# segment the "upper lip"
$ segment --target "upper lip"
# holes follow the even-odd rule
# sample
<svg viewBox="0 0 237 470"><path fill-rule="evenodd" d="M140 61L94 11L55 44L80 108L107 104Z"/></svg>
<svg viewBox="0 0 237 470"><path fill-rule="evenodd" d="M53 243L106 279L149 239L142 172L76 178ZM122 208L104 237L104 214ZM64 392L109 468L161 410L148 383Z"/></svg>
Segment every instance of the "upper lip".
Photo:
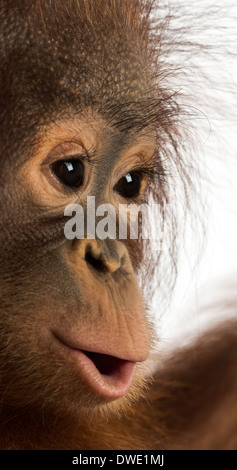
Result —
<svg viewBox="0 0 237 470"><path fill-rule="evenodd" d="M105 342L101 341L91 344L86 343L82 340L72 339L69 334L62 334L61 331L56 330L52 330L53 336L63 344L68 347L77 350L94 353L103 354L115 357L122 360L133 362L142 362L146 359L144 356L143 351L136 352L128 350L122 352L120 349L120 344L114 345L110 345L108 341L105 345Z"/></svg>

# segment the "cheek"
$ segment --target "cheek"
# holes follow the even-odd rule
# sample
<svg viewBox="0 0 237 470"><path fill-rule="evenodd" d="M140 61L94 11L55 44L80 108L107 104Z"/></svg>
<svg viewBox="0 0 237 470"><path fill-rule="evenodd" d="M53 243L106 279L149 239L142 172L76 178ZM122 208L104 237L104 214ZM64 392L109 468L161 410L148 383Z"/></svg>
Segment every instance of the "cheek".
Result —
<svg viewBox="0 0 237 470"><path fill-rule="evenodd" d="M16 213L16 220L9 225L8 239L12 241L9 251L2 253L3 259L6 264L0 282L0 291L1 303L0 307L2 339L1 343L2 357L7 358L3 368L8 369L17 390L19 386L19 401L24 398L23 388L27 386L35 400L51 403L51 396L57 395L62 401L67 400L73 405L82 403L78 393L87 394L94 405L100 401L96 396L94 384L94 393L87 385L70 352L57 345L53 334L58 333L71 343L74 349L83 350L118 359L126 363L138 363L147 360L150 348L150 333L144 310L143 300L134 274L130 257L124 245L116 240L109 242L115 245L112 249L108 242L102 244L100 255L107 249L112 257L116 260L117 249L122 247L123 252L119 254L120 270L106 273L88 265L88 261L79 249L80 241L72 243L65 239L63 232L65 218L43 218L41 213L34 211L30 205L25 208L27 215L22 217L22 212ZM131 387L139 381L139 365L137 365ZM21 227L18 233L16 227ZM106 383L110 383L110 376Z"/></svg>
<svg viewBox="0 0 237 470"><path fill-rule="evenodd" d="M86 262L79 258L79 263L75 255L76 261L68 265L65 254L64 245L62 248L35 261L33 265L9 273L9 283L6 277L4 282L0 280L1 290L1 305L0 310L5 315L9 310L11 314L9 320L22 328L30 326L31 333L40 326L52 329L53 327L62 325L65 330L80 333L80 338L91 337L92 342L96 336L103 336L102 332L115 343L115 337L120 338L121 348L128 349L129 345L134 343L130 340L137 336L136 349L143 349L145 356L149 347L149 329L146 321L142 297L134 274L124 275L114 274L112 279L102 279L93 274L93 270L89 270ZM130 261L128 270L131 270ZM22 324L18 325L20 319Z"/></svg>

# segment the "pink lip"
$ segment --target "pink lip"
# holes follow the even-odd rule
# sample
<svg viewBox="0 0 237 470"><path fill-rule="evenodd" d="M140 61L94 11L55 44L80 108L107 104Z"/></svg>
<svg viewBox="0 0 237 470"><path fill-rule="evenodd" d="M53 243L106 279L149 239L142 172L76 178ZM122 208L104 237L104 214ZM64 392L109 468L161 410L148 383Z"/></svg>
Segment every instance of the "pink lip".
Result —
<svg viewBox="0 0 237 470"><path fill-rule="evenodd" d="M67 349L67 353L69 353L80 373L82 379L96 395L108 401L112 401L125 395L130 387L133 378L136 362L129 361L105 354L78 349L73 347L53 333L54 337Z"/></svg>

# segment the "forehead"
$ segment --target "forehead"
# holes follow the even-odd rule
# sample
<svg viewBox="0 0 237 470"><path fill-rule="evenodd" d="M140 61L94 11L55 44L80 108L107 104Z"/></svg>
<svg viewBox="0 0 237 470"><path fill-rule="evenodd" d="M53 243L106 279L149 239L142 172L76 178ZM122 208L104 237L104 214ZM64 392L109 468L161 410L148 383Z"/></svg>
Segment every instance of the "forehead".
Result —
<svg viewBox="0 0 237 470"><path fill-rule="evenodd" d="M126 141L128 133L139 131L147 126L157 113L153 82L148 51L138 19L138 14L132 6L134 2L117 2L112 1L104 2L105 9L98 8L102 2L78 0L69 2L57 1L28 1L22 2L15 0L6 10L6 17L1 26L5 39L2 51L0 47L1 66L9 80L0 83L4 106L11 125L11 142L7 139L9 126L5 120L2 126L2 132L9 155L24 151L24 142L29 146L30 139L46 124L60 120L66 120L90 107L109 124L121 133ZM16 142L14 152L10 150L12 142ZM14 65L8 70L9 60Z"/></svg>
<svg viewBox="0 0 237 470"><path fill-rule="evenodd" d="M4 57L11 56L19 67L22 82L27 79L36 88L44 85L44 91L58 88L62 94L65 89L75 97L80 94L81 105L87 106L92 99L96 103L96 98L111 95L126 95L133 98L145 90L149 73L147 47L144 40L137 13L132 19L131 11L133 2L129 1L123 3L111 1L103 2L103 9L100 1L88 0L72 0L68 2L51 0L50 2L26 0L22 2L15 0L10 7L6 8L1 27L5 40L0 46L0 55Z"/></svg>

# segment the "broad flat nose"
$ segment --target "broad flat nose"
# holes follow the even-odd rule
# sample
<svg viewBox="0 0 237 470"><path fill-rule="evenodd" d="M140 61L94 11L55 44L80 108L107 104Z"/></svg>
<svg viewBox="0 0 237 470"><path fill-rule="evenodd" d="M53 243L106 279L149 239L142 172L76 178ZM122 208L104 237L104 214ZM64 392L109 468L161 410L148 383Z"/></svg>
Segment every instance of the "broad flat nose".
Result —
<svg viewBox="0 0 237 470"><path fill-rule="evenodd" d="M78 252L81 257L90 265L98 271L101 272L113 273L121 267L121 263L125 254L125 248L121 243L116 240L106 239L108 240L88 239L80 240L80 246Z"/></svg>

